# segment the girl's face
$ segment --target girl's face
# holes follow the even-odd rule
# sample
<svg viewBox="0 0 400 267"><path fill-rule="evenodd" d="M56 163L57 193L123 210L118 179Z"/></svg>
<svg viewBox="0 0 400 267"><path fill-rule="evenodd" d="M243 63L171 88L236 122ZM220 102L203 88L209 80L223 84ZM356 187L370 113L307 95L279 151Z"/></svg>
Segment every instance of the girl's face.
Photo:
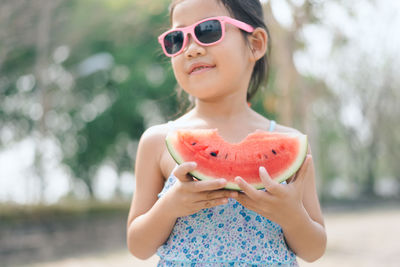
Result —
<svg viewBox="0 0 400 267"><path fill-rule="evenodd" d="M226 23L226 31L224 39L220 43L210 46L202 46L196 43L190 35L188 42L182 53L176 56L171 59L174 73L177 80L181 87L188 93L201 100L216 100L222 97L232 94L242 94L245 98L254 63L250 59L251 52L240 30L232 25ZM216 0L185 0L175 6L172 18L172 28L178 28L188 26L196 22L209 17L220 16L231 16L226 8Z"/></svg>

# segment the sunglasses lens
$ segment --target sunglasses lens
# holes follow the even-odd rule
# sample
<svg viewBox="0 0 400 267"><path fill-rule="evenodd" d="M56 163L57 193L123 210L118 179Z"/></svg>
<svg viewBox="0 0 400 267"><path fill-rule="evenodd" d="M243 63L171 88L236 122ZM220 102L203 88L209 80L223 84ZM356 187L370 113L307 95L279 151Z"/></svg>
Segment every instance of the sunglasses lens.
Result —
<svg viewBox="0 0 400 267"><path fill-rule="evenodd" d="M219 20L211 20L201 23L195 27L194 31L196 36L199 41L205 44L208 44L216 42L221 39L222 35L222 28L221 24Z"/></svg>
<svg viewBox="0 0 400 267"><path fill-rule="evenodd" d="M168 54L172 55L180 51L183 45L184 37L184 35L182 31L175 31L168 34L164 37L164 47Z"/></svg>

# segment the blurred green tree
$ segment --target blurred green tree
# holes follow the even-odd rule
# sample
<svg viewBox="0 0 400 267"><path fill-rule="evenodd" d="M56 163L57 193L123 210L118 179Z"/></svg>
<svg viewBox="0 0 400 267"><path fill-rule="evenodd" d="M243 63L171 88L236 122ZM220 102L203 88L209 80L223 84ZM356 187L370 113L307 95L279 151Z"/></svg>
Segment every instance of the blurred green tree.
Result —
<svg viewBox="0 0 400 267"><path fill-rule="evenodd" d="M169 23L166 15L167 1L148 2L144 1L67 1L63 0L53 1L40 0L35 2L27 1L6 1L2 3L1 23L0 86L1 99L0 120L3 134L0 140L3 145L33 135L37 137L36 168L41 176L40 170L45 163L41 159L40 142L47 138L55 140L62 149L64 161L70 168L72 175L84 181L91 195L93 194L92 180L98 166L106 160L112 161L120 172L127 170L132 171L135 151L135 143L145 128L150 124L162 121L173 115L173 108L176 104L173 90L175 82L169 69L168 61L163 58L155 36Z"/></svg>

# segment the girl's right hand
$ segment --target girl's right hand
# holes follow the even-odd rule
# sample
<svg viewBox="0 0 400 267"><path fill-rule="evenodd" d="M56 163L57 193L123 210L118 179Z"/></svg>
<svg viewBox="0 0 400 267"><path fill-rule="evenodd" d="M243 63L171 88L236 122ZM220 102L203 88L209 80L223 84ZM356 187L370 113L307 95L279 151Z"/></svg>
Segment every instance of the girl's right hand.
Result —
<svg viewBox="0 0 400 267"><path fill-rule="evenodd" d="M188 173L194 170L197 165L195 162L187 162L177 166L174 170L173 173L177 180L174 185L163 197L169 202L170 210L177 217L181 217L191 215L203 209L225 204L228 202L228 198L234 198L238 196L238 192L223 189L227 182L224 178L214 180L200 181L194 181L192 177Z"/></svg>

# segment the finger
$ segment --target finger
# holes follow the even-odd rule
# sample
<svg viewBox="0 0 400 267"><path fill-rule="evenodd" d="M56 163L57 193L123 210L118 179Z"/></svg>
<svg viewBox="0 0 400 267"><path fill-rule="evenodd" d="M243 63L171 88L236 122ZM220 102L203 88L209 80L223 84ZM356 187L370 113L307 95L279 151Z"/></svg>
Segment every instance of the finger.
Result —
<svg viewBox="0 0 400 267"><path fill-rule="evenodd" d="M235 198L238 196L238 192L227 190L218 190L216 191L210 191L202 193L201 198L203 200L210 200L222 198Z"/></svg>
<svg viewBox="0 0 400 267"><path fill-rule="evenodd" d="M246 206L245 204L250 201L252 200L244 193L239 193L235 199L236 200L241 204L244 206Z"/></svg>
<svg viewBox="0 0 400 267"><path fill-rule="evenodd" d="M258 196L258 191L244 180L240 177L239 176L235 178L235 181L238 185L241 190L248 196L253 199L256 199Z"/></svg>
<svg viewBox="0 0 400 267"><path fill-rule="evenodd" d="M196 202L197 209L201 210L202 209L209 208L221 205L223 205L228 203L228 199L226 198L220 198L218 199L210 200L200 201Z"/></svg>
<svg viewBox="0 0 400 267"><path fill-rule="evenodd" d="M194 192L195 191L196 192L209 191L221 189L225 187L227 183L226 179L220 178L221 179L209 180L205 180L196 182L191 185Z"/></svg>
<svg viewBox="0 0 400 267"><path fill-rule="evenodd" d="M180 180L182 182L186 182L194 180L187 174L190 172L194 170L197 166L198 165L194 162L184 162L176 167L173 172L174 176Z"/></svg>
<svg viewBox="0 0 400 267"><path fill-rule="evenodd" d="M308 154L305 159L299 170L297 172L294 178L294 182L292 183L299 184L303 184L305 175L306 176L308 176L308 171L309 167L312 162L312 156L309 154Z"/></svg>
<svg viewBox="0 0 400 267"><path fill-rule="evenodd" d="M259 171L260 178L265 187L266 190L270 193L278 193L280 189L279 184L271 178L265 167L260 166Z"/></svg>
<svg viewBox="0 0 400 267"><path fill-rule="evenodd" d="M254 206L255 201L249 197L244 193L239 193L237 198L234 199L241 204L243 206L249 209L253 209L253 211L255 207Z"/></svg>

